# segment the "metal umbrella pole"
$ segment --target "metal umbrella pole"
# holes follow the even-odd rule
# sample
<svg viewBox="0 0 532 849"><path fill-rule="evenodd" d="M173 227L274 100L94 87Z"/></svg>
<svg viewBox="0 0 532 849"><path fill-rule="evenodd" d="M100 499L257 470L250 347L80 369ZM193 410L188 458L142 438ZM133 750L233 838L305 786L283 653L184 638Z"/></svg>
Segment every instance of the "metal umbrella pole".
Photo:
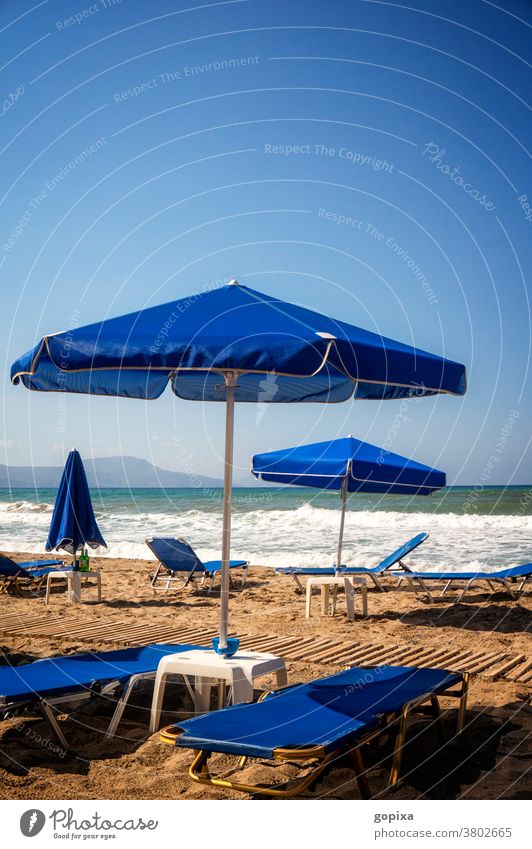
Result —
<svg viewBox="0 0 532 849"><path fill-rule="evenodd" d="M349 465L346 474L342 481L341 492L342 504L338 543L337 549L336 568L336 574L340 574L342 552L344 531L346 509L348 489L349 471Z"/></svg>
<svg viewBox="0 0 532 849"><path fill-rule="evenodd" d="M346 473L342 481L341 490L342 505L337 551L335 570L336 576L340 575L342 553L345 519L347 500L349 476L350 472L350 461L347 467ZM336 584L333 588L332 609L334 614L336 610L337 596L337 587Z"/></svg>
<svg viewBox="0 0 532 849"><path fill-rule="evenodd" d="M233 452L234 442L234 396L238 375L234 372L228 372L224 374L226 393L226 411L224 475L223 514L222 539L222 559L221 582L220 614L219 625L219 650L222 651L228 647L228 618L230 575L231 517L232 505Z"/></svg>

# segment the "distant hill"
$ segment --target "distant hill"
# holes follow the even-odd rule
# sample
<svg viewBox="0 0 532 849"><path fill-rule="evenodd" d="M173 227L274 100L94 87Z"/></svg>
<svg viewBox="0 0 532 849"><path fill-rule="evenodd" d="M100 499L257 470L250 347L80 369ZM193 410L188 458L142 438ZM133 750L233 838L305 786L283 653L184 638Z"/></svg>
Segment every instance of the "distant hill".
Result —
<svg viewBox="0 0 532 849"><path fill-rule="evenodd" d="M89 486L96 488L164 488L200 486L205 487L221 487L223 482L219 479L198 475L191 483L190 474L162 469L153 465L149 461L134 457L114 457L93 458L84 460ZM0 465L0 487L23 488L54 488L58 486L63 469L62 466L40 466L34 467Z"/></svg>

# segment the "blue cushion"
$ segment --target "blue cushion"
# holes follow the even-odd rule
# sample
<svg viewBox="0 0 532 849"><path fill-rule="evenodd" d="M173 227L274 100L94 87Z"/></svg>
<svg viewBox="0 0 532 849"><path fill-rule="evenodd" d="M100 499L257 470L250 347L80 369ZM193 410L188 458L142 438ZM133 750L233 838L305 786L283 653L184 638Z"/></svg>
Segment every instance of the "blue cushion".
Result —
<svg viewBox="0 0 532 849"><path fill-rule="evenodd" d="M274 693L263 701L255 704L239 705L179 723L184 733L176 739L176 746L255 757L273 758L275 749L320 745L329 751L356 739L376 725L382 713L399 711L403 705L425 694L440 692L461 681L462 676L442 670L383 666L373 669L353 668L335 675Z"/></svg>
<svg viewBox="0 0 532 849"><path fill-rule="evenodd" d="M342 566L340 569L340 574L364 574L379 573L387 570L409 554L429 537L427 533L420 533L389 555L375 567L350 567ZM312 575L334 576L336 573L335 566L330 567L280 567L276 569L276 573L286 575L313 576Z"/></svg>
<svg viewBox="0 0 532 849"><path fill-rule="evenodd" d="M207 573L211 575L221 571L222 565L222 561L206 561L203 565ZM230 560L229 563L230 568L242 568L247 565L247 561L237 560Z"/></svg>
<svg viewBox="0 0 532 849"><path fill-rule="evenodd" d="M88 652L48 658L19 666L0 666L0 705L4 705L35 700L42 697L52 697L88 690L96 683L100 684L117 680L126 680L133 675L157 670L160 659L166 655L200 647L196 645L186 644L155 644L149 646L101 652Z"/></svg>

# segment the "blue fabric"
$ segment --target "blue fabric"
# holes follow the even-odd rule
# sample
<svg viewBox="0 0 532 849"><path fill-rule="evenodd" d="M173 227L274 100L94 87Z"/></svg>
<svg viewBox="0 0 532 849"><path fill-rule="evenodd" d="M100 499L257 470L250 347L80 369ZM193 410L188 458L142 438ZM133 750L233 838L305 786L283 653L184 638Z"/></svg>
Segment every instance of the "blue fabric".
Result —
<svg viewBox="0 0 532 849"><path fill-rule="evenodd" d="M225 400L224 379L211 371L237 369L248 373L240 379L235 395L236 401L292 402L345 400L351 396L379 399L429 395L446 392L463 396L466 390L465 366L256 291L245 286L230 285L79 328L44 337L36 347L12 364L11 380L39 391L76 392L142 398L158 398L169 381L176 395L193 400Z"/></svg>
<svg viewBox="0 0 532 849"><path fill-rule="evenodd" d="M0 576L12 577L22 572L28 572L27 578L32 576L35 570L49 569L51 572L55 566L62 565L63 561L54 559L39 561L35 560L18 563L5 555L0 555Z"/></svg>
<svg viewBox="0 0 532 849"><path fill-rule="evenodd" d="M344 575L380 573L388 569L408 555L428 538L428 533L421 533L416 536L400 547L374 567L351 567L341 566L338 574L334 567L279 567L275 570L277 574L306 576L319 575L327 576L339 574L340 576Z"/></svg>
<svg viewBox="0 0 532 849"><path fill-rule="evenodd" d="M0 577L16 577L30 579L38 578L51 572L57 571L57 565L61 565L63 571L64 569L62 565L62 561L57 560L43 561L32 561L25 563L17 563L4 556L0 556ZM73 567L66 567L67 570Z"/></svg>
<svg viewBox="0 0 532 849"><path fill-rule="evenodd" d="M348 474L348 492L428 495L446 485L445 473L351 437L329 441L283 449L253 456L251 471L258 478L266 482L339 490L344 479Z"/></svg>
<svg viewBox="0 0 532 849"><path fill-rule="evenodd" d="M391 554L380 562L377 566L365 569L364 567L348 567L345 571L346 574L366 573L380 573L389 569L413 551L427 539L429 535L424 532L417 535L401 546Z"/></svg>
<svg viewBox="0 0 532 849"><path fill-rule="evenodd" d="M328 751L350 743L374 727L383 713L396 713L405 704L425 694L442 692L461 681L461 676L442 670L382 666L374 669L353 668L335 675L275 693L258 703L239 705L179 723L184 732L176 741L176 746L255 757L273 758L275 749L321 745Z"/></svg>
<svg viewBox="0 0 532 849"><path fill-rule="evenodd" d="M73 449L68 456L60 483L56 498L47 541L45 546L45 550L62 549L74 555L80 548L87 545L93 548L100 546L107 547L98 527L94 514L88 485L84 468L79 453Z"/></svg>
<svg viewBox="0 0 532 849"><path fill-rule="evenodd" d="M186 540L175 538L152 538L145 541L147 545L162 565L170 572L176 572L212 575L220 571L222 567L221 561L210 561L203 563ZM242 568L247 565L247 561L237 560L230 560L230 568Z"/></svg>
<svg viewBox="0 0 532 849"><path fill-rule="evenodd" d="M207 574L210 575L220 572L222 568L222 561L208 561L203 563L203 565ZM247 561L237 560L229 560L229 568L243 568L247 565Z"/></svg>
<svg viewBox="0 0 532 849"><path fill-rule="evenodd" d="M393 577L409 577L443 581L454 580L470 580L474 579L495 580L500 580L523 577L532 576L532 563L520 566L512 567L491 572L484 571L468 572L448 572L444 571L438 572L392 572Z"/></svg>
<svg viewBox="0 0 532 849"><path fill-rule="evenodd" d="M191 649L207 648L191 644L154 644L149 646L100 652L87 652L71 655L48 658L19 666L0 666L0 705L6 705L80 692L92 689L107 682L117 681L127 681L132 675L156 671L158 664L162 657Z"/></svg>

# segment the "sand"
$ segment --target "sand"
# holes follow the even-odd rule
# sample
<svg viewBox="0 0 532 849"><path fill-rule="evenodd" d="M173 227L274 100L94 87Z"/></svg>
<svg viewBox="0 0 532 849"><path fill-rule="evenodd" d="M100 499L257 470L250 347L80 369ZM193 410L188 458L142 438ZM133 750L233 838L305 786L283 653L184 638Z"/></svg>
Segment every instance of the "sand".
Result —
<svg viewBox="0 0 532 849"><path fill-rule="evenodd" d="M53 749L56 743L46 723L35 714L0 721L0 797L11 799L137 799L222 798L240 797L240 793L225 793L195 784L186 776L192 753L162 744L157 735L147 736L146 719L150 702L149 684L134 697L116 740L104 742L102 734L113 705L96 700L81 705L61 725L76 754L61 758ZM293 580L276 576L271 570L253 567L246 587L231 592L231 627L239 633L339 639L388 645L450 646L466 650L518 652L530 656L531 593L511 602L507 597L475 591L457 606L445 601L429 604L407 591L369 592L369 620L347 621L342 601L335 616L304 618L304 598L296 593ZM517 684L505 679L491 680L484 675L472 676L466 731L442 748L432 723L421 718L411 727L411 743L406 749L401 784L386 790L390 746L375 746L366 753L372 796L389 799L433 798L438 799L521 799L530 797L532 708L530 683ZM0 639L3 662L20 663L51 655L82 650L119 648L124 644L114 638L112 622L216 628L219 597L190 589L154 595L148 581L155 565L148 561L93 558L90 565L102 571L103 599L98 605L93 592L84 591L82 605L68 605L64 589L55 590L49 608L50 614L69 616L91 623L98 618L110 621L106 639L3 634ZM348 761L338 761L304 796L315 798L359 799L359 793ZM47 613L43 600L28 594L22 598L0 595L0 616L17 612L21 617ZM340 665L301 661L287 663L289 681L305 681L340 670ZM163 721L171 723L191 709L183 685L174 684ZM242 778L257 783L272 778L272 764L250 762ZM456 701L444 700L446 729L451 733L456 716ZM301 775L300 768L289 765L279 767L283 776ZM219 757L219 767L227 769L232 765ZM31 559L20 553L14 559Z"/></svg>

